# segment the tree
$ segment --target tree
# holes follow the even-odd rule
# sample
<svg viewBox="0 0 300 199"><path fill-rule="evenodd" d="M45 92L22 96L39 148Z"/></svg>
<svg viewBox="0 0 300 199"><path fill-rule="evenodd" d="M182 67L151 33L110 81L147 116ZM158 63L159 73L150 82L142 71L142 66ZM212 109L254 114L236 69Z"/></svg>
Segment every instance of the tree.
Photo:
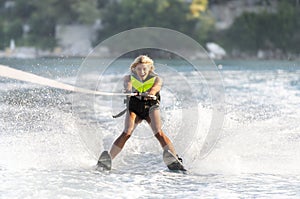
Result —
<svg viewBox="0 0 300 199"><path fill-rule="evenodd" d="M15 17L18 13L16 8L16 4L13 2L8 3L10 4L5 4L4 2L0 4L0 15L4 17L0 17L0 48L4 48L9 46L9 43L11 39L15 39L16 40L22 36L22 31L23 33L22 26L22 22L21 18L15 18Z"/></svg>
<svg viewBox="0 0 300 199"><path fill-rule="evenodd" d="M191 13L194 17L198 17L200 16L202 12L206 11L208 4L208 0L193 0L190 6L190 9Z"/></svg>
<svg viewBox="0 0 300 199"><path fill-rule="evenodd" d="M79 0L66 0L62 1L58 0L42 0L44 1L34 0L30 1L24 0L18 0L16 1L5 1L10 3L6 4L3 2L0 3L0 13L2 17L0 19L0 48L3 48L9 45L10 39L15 39L18 45L24 45L35 46L37 47L51 49L56 46L55 29L57 24L69 24L76 23L89 24L94 22L99 16L99 10L97 6L97 0L87 0L83 1Z"/></svg>
<svg viewBox="0 0 300 199"><path fill-rule="evenodd" d="M106 5L103 11L102 19L103 29L99 31L98 38L102 40L112 35L129 29L141 27L161 27L173 29L195 37L195 30L198 19L189 17L190 10L189 9L189 4L183 1L179 0L146 0L142 1L138 0L124 0L120 1L114 1Z"/></svg>
<svg viewBox="0 0 300 199"><path fill-rule="evenodd" d="M264 11L259 13L244 13L234 21L233 25L228 29L225 33L227 37L225 42L228 47L250 52L255 52L258 50L274 50L279 49L286 53L289 52L299 52L300 48L298 44L300 43L300 26L299 19L300 15L299 6L298 8L290 2L284 1L280 1L276 13Z"/></svg>
<svg viewBox="0 0 300 199"><path fill-rule="evenodd" d="M299 47L300 39L300 25L299 21L300 15L300 7L296 5L296 7L293 3L285 1L281 1L279 5L278 13L274 17L274 31L276 31L276 35L273 35L272 41L273 41L276 47L281 49L286 52L289 51L300 52L300 45Z"/></svg>
<svg viewBox="0 0 300 199"><path fill-rule="evenodd" d="M96 0L87 0L83 1L81 0L77 0L79 1L75 1L75 3L71 4L71 8L74 13L78 16L76 21L79 23L84 24L90 24L94 23L96 19L100 18L100 15L98 7L98 1Z"/></svg>

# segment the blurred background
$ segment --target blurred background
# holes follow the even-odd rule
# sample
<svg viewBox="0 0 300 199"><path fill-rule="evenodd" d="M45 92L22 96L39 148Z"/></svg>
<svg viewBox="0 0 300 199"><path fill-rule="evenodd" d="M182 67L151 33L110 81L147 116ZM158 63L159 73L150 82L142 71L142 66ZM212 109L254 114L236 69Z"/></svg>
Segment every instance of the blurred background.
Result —
<svg viewBox="0 0 300 199"><path fill-rule="evenodd" d="M47 57L84 57L99 43L109 37L120 32L134 28L155 26L173 29L188 35L205 47L213 59L233 59L237 58L299 60L300 46L300 0L142 0L87 0L83 1L77 0L45 0L41 1L35 0L0 0L0 57L28 58ZM109 49L104 48L101 52L109 54Z"/></svg>

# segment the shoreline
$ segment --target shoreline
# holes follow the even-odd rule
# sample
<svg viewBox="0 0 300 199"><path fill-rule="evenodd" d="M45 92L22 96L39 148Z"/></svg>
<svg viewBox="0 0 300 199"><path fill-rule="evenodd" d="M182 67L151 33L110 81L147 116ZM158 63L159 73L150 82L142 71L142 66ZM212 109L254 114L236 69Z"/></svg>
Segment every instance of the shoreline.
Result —
<svg viewBox="0 0 300 199"><path fill-rule="evenodd" d="M84 59L88 57L97 59L98 58L106 58L117 57L111 53L107 53L99 55L100 56L95 55L91 56L89 53L83 54L70 54L58 52L43 51L39 49L33 47L29 47L24 50L26 48L21 48L21 50L11 50L7 49L4 51L0 51L0 59L44 59L42 58L51 59L58 59L58 58L62 59L69 58L80 59ZM300 54L290 53L285 53L270 51L258 51L255 55L255 53L240 52L234 51L236 52L227 55L220 58L216 58L210 57L213 61L230 60L243 60L247 61L256 60L262 60L260 61L269 60L294 61L300 61ZM148 54L159 59L175 59L180 57L169 52L159 53L151 52L147 53ZM136 56L136 54L140 54L140 52L130 52L122 56L124 58L128 58ZM201 59L210 56L204 53L198 57L194 57L197 59Z"/></svg>

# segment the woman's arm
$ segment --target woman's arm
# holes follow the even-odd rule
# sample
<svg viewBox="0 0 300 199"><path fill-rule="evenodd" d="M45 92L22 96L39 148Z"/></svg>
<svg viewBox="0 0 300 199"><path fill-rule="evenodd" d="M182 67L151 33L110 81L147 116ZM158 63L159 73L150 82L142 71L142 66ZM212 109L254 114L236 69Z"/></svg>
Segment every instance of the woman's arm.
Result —
<svg viewBox="0 0 300 199"><path fill-rule="evenodd" d="M126 75L125 77L124 75L123 88L124 86L124 91L125 93L129 93L132 92L132 84L130 80L130 75Z"/></svg>
<svg viewBox="0 0 300 199"><path fill-rule="evenodd" d="M157 76L155 80L154 84L150 90L149 93L149 95L156 95L161 89L163 81L160 77Z"/></svg>

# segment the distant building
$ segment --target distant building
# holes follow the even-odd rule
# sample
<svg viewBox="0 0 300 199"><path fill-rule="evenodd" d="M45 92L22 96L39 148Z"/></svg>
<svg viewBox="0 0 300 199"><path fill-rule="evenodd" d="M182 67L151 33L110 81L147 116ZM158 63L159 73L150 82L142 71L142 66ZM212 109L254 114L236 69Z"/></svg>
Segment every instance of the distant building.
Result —
<svg viewBox="0 0 300 199"><path fill-rule="evenodd" d="M55 36L58 41L58 46L61 48L59 53L63 55L74 56L84 56L88 54L92 49L92 40L94 36L96 33L92 26L90 25L58 25L56 28L56 34Z"/></svg>

